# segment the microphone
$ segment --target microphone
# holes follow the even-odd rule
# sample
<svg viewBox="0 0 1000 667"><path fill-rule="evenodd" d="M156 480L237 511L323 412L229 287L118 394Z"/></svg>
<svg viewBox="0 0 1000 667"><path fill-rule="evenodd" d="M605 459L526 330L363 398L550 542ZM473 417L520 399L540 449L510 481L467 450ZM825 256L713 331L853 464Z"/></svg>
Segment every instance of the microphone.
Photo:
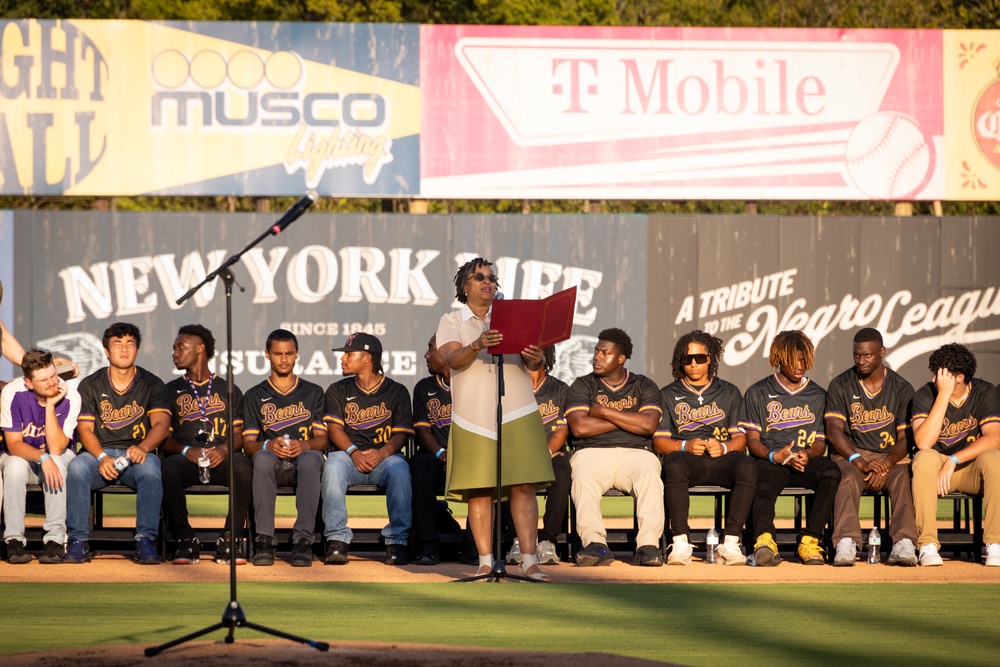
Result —
<svg viewBox="0 0 1000 667"><path fill-rule="evenodd" d="M278 220L270 229L272 235L278 235L283 231L292 223L304 214L304 212L317 200L317 195L315 191L310 191L301 199Z"/></svg>
<svg viewBox="0 0 1000 667"><path fill-rule="evenodd" d="M495 296L493 300L502 300L505 298L503 293L498 291Z"/></svg>

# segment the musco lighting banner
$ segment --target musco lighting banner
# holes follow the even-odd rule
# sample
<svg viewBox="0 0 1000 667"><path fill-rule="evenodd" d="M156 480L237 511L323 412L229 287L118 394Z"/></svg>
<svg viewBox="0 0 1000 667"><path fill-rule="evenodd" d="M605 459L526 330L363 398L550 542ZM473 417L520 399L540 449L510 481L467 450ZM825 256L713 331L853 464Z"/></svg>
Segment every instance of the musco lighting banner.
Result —
<svg viewBox="0 0 1000 667"><path fill-rule="evenodd" d="M0 193L10 195L300 195L311 188L323 195L352 196L416 195L419 191L420 111L418 25L267 23L18 20L0 22Z"/></svg>

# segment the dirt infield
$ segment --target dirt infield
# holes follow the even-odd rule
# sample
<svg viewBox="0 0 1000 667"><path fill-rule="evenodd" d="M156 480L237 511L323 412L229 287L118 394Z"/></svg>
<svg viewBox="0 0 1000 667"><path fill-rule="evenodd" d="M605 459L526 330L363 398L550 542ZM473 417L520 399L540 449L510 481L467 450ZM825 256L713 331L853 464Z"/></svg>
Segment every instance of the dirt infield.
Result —
<svg viewBox="0 0 1000 667"><path fill-rule="evenodd" d="M945 559L945 566L928 568L875 565L859 562L853 567L807 566L788 560L777 567L731 567L694 562L687 566L639 567L628 564L630 554L618 552L618 560L608 566L584 568L565 563L543 568L556 583L762 583L1000 583L1000 568L992 568L962 560ZM351 553L349 565L329 566L317 561L309 568L294 568L285 560L290 554L281 554L272 567L238 566L238 578L241 583L258 582L338 582L443 583L473 574L475 567L450 562L431 567L411 565L402 567L388 566L382 563L380 553ZM78 583L101 582L125 575L132 581L170 583L197 582L228 582L229 568L204 559L199 564L182 566L166 563L155 566L134 565L124 554L105 554L86 564L43 565L36 562L14 566L0 562L0 581L29 583L34 582Z"/></svg>

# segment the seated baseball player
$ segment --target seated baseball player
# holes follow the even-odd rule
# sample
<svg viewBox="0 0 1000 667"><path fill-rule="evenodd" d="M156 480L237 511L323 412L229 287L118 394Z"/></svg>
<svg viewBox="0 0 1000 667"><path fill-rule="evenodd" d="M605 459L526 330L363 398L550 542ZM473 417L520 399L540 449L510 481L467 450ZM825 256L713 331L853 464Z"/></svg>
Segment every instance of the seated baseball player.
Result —
<svg viewBox="0 0 1000 667"><path fill-rule="evenodd" d="M985 519L983 537L986 547L985 566L1000 567L1000 411L1000 399L994 386L974 376L977 365L976 356L964 345L953 343L942 346L930 355L929 366L934 378L918 390L913 398L911 423L917 452L912 459L912 487L918 535L919 562L921 566L939 566L943 564L939 551L937 524L938 497L954 492L983 495Z"/></svg>
<svg viewBox="0 0 1000 667"><path fill-rule="evenodd" d="M389 522L382 532L386 545L386 565L404 565L408 563L407 545L412 519L412 491L409 465L400 453L413 432L410 398L404 386L385 376L381 365L382 345L377 337L363 333L351 334L344 346L333 350L342 352L341 365L344 379L332 384L325 393L326 419L332 448L323 470L323 513L326 543L325 563L330 564L346 564L353 534L347 523L346 492L351 485L374 484L385 488Z"/></svg>
<svg viewBox="0 0 1000 667"><path fill-rule="evenodd" d="M66 530L66 494L65 481L69 463L74 457L74 436L80 408L80 396L58 377L52 354L33 348L23 354L21 365L24 376L25 391L18 391L14 383L4 390L0 410L0 426L5 434L5 445L0 451L0 473L3 477L3 506L8 563L23 564L32 561L32 555L27 552L24 530L27 484L41 484L45 504L44 543L38 562L45 564L61 563L63 559Z"/></svg>

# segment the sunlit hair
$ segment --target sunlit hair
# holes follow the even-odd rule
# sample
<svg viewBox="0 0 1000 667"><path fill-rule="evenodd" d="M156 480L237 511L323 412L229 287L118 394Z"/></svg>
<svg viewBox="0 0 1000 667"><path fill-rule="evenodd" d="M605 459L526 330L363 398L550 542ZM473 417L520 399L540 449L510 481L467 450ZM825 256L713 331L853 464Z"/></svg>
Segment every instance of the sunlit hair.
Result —
<svg viewBox="0 0 1000 667"><path fill-rule="evenodd" d="M556 346L553 345L543 348L543 367L546 373L550 373L554 367L556 362L555 347Z"/></svg>
<svg viewBox="0 0 1000 667"><path fill-rule="evenodd" d="M210 330L202 325L198 324L189 324L181 327L178 331L178 335L189 335L199 338L205 346L206 356L209 360L214 357L216 342L214 336Z"/></svg>
<svg viewBox="0 0 1000 667"><path fill-rule="evenodd" d="M102 342L104 349L109 350L108 346L112 338L117 338L121 339L131 336L135 341L137 350L141 345L141 334L139 328L134 324L122 322L118 322L111 325L106 329L103 335Z"/></svg>
<svg viewBox="0 0 1000 667"><path fill-rule="evenodd" d="M625 358L630 360L633 350L633 345L630 336L623 330L619 328L611 328L601 331L598 335L598 340L610 342L616 346L619 354L624 354Z"/></svg>
<svg viewBox="0 0 1000 667"><path fill-rule="evenodd" d="M30 348L24 352L21 364L21 368L26 379L31 380L33 372L47 368L53 364L53 355L49 352L36 348Z"/></svg>
<svg viewBox="0 0 1000 667"><path fill-rule="evenodd" d="M266 339L265 349L270 352L273 342L282 342L289 341L293 343L296 353L299 349L297 338L291 331L279 328L271 332Z"/></svg>
<svg viewBox="0 0 1000 667"><path fill-rule="evenodd" d="M482 257L477 257L462 265L458 270L455 276L454 281L456 289L456 299L463 304L467 303L467 296L465 293L465 284L473 274L474 275L479 268L488 267L493 268L493 263ZM498 282L494 285L498 291L501 288Z"/></svg>
<svg viewBox="0 0 1000 667"><path fill-rule="evenodd" d="M803 353L805 366L805 370L812 370L814 363L814 346L811 340L801 331L784 331L777 334L772 341L769 353L769 363L774 369L779 369L783 366L794 367L797 361L796 357L799 352Z"/></svg>
<svg viewBox="0 0 1000 667"><path fill-rule="evenodd" d="M863 343L874 342L880 347L884 347L883 339L881 334L876 328L867 327L859 330L855 335L853 341L855 343Z"/></svg>
<svg viewBox="0 0 1000 667"><path fill-rule="evenodd" d="M675 345L672 362L672 376L676 379L681 379L685 377L684 369L689 344L694 343L704 346L707 350L710 357L709 378L717 377L718 367L723 355L723 341L701 330L694 330L682 336Z"/></svg>
<svg viewBox="0 0 1000 667"><path fill-rule="evenodd" d="M940 368L946 369L955 375L960 374L964 376L964 382L969 383L976 373L977 361L975 356L966 346L956 343L951 343L942 346L930 354L929 361L929 370L935 375Z"/></svg>

